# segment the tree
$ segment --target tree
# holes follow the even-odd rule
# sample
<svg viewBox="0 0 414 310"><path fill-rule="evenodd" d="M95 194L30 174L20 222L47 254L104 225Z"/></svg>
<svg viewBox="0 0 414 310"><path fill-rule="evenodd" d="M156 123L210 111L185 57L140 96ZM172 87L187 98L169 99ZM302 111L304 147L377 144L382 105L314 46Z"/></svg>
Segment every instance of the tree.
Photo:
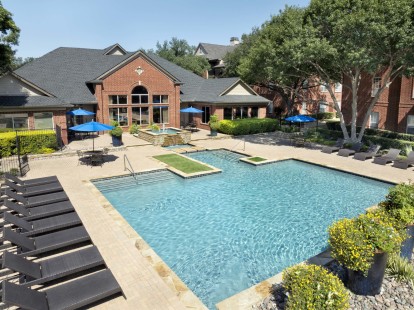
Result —
<svg viewBox="0 0 414 310"><path fill-rule="evenodd" d="M328 91L334 99L331 83L338 81L338 72L344 78L344 87L349 87L352 96L351 111L351 134L350 137L344 128L343 116L341 112L341 123L344 133L344 137L353 141L361 141L370 115L374 106L385 89L398 77L404 74L409 74L409 70L413 65L414 40L413 33L413 12L414 2L410 0L385 0L381 1L373 0L312 0L305 16L304 23L312 33L311 40L303 41L309 44L301 49L302 56L309 58L305 61L315 69L317 74L325 81ZM382 76L383 80L376 94L372 98L363 119L359 133L357 133L358 94L360 87L361 78L364 73L374 76ZM337 100L333 100L338 111ZM318 55L309 49L314 49Z"/></svg>
<svg viewBox="0 0 414 310"><path fill-rule="evenodd" d="M22 57L13 57L13 61L11 66L12 70L15 70L32 61L36 58L32 57L27 57L23 59Z"/></svg>
<svg viewBox="0 0 414 310"><path fill-rule="evenodd" d="M18 45L18 41L20 30L15 24L12 18L12 14L4 8L0 1L0 75L12 69L13 59L15 52L12 48L14 45Z"/></svg>
<svg viewBox="0 0 414 310"><path fill-rule="evenodd" d="M194 53L195 51L195 47L188 44L186 40L173 37L170 41L165 40L162 44L157 42L156 46L157 48L155 52L158 55L178 65L199 75L202 75L210 66L206 58L196 56Z"/></svg>

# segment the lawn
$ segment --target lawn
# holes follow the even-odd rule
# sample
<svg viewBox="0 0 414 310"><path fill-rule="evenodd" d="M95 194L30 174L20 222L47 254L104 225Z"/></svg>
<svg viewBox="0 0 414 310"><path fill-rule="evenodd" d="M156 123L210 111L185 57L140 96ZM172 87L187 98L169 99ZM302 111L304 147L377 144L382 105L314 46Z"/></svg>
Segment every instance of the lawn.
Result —
<svg viewBox="0 0 414 310"><path fill-rule="evenodd" d="M261 162L267 160L261 157L250 157L248 158L247 159L253 162Z"/></svg>
<svg viewBox="0 0 414 310"><path fill-rule="evenodd" d="M169 154L165 155L162 155L154 156L154 158L160 161L165 163L170 166L176 169L188 174L206 171L213 170L213 169L207 166L194 161L188 158L175 154Z"/></svg>

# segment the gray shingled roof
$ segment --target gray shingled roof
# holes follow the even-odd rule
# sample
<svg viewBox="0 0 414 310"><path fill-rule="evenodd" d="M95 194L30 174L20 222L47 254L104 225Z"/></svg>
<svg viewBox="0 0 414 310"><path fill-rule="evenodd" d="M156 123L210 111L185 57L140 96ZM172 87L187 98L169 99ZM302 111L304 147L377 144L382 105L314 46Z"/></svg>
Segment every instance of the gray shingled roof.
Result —
<svg viewBox="0 0 414 310"><path fill-rule="evenodd" d="M17 107L26 108L36 108L45 107L62 108L71 107L73 105L62 102L60 99L51 97L41 96L0 96L0 108L13 108Z"/></svg>
<svg viewBox="0 0 414 310"><path fill-rule="evenodd" d="M199 47L200 45L207 54L201 56L208 58L206 59L211 60L222 60L228 52L232 52L237 46L237 45L233 46L229 45L222 45L206 43L201 43L200 42Z"/></svg>
<svg viewBox="0 0 414 310"><path fill-rule="evenodd" d="M56 103L59 101L66 104L96 103L96 99L86 84L87 81L93 81L114 67L135 54L129 52L125 55L118 55L114 56L104 55L106 51L114 46L105 49L59 48L29 63L15 71L16 74L50 93L58 98L50 98L50 101L45 100L46 105L56 99ZM268 100L259 96L218 96L238 81L238 78L209 79L205 79L166 60L152 53L148 53L147 56L159 66L182 83L180 88L181 92L181 102L231 102L236 99L235 103L243 102L260 103L268 102ZM31 99L27 102L32 102Z"/></svg>
<svg viewBox="0 0 414 310"><path fill-rule="evenodd" d="M93 79L116 65L131 55L131 53L124 55L109 56L104 54L107 49L101 50L95 49L73 48L64 48L63 47L54 50L16 70L15 73L20 76L52 94L66 103L85 103L96 102L96 98L90 91L86 85L85 82Z"/></svg>

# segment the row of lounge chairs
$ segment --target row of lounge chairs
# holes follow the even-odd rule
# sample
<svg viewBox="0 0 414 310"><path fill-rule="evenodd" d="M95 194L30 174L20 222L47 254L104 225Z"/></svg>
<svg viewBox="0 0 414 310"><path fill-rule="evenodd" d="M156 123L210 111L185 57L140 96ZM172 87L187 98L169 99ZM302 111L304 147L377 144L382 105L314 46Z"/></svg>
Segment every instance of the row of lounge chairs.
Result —
<svg viewBox="0 0 414 310"><path fill-rule="evenodd" d="M322 152L330 154L334 152L338 152L338 155L346 157L353 155L353 159L364 161L368 159L373 159L373 163L383 165L393 162L393 167L401 168L402 169L406 169L410 166L414 166L414 151L411 151L408 155L406 159L397 159L401 151L393 148L389 149L387 153L380 156L378 153L381 147L380 145L371 145L366 152L359 152L362 147L362 143L356 143L352 145L350 149L344 147L344 140L339 138L334 146L327 146L322 148Z"/></svg>
<svg viewBox="0 0 414 310"><path fill-rule="evenodd" d="M0 210L0 214L3 220L0 224L3 232L0 241L1 265L0 276L3 280L1 284L2 294L2 303L7 307L13 306L28 309L77 309L122 293L121 288L111 272L106 266L104 261L96 246L92 244L91 239L82 222L65 193L57 177L43 178L24 181L6 173L6 182L1 188L5 188L4 203ZM50 192L46 191L49 186Z"/></svg>

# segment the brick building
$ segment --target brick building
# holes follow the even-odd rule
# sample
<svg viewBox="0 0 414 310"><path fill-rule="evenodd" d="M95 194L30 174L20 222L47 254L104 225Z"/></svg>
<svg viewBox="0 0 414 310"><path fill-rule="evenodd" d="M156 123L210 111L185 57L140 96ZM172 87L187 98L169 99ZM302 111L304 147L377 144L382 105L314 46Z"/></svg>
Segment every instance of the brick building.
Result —
<svg viewBox="0 0 414 310"><path fill-rule="evenodd" d="M227 118L264 117L269 101L255 93L251 88L238 78L231 78L208 80L182 68L154 54L141 51L127 52L120 45L116 44L104 49L66 48L58 48L12 72L0 77L0 128L22 128L39 129L61 127L63 139L67 143L67 128L71 126L71 118L66 117L66 112L78 107L94 112L96 121L109 124L111 120L117 121L126 130L132 123L145 126L151 123L165 124L170 127L179 127L188 122L188 114L180 113L180 109L191 106L201 109L204 113L194 115L194 120L199 127L207 129L210 115L216 113L220 119Z"/></svg>

